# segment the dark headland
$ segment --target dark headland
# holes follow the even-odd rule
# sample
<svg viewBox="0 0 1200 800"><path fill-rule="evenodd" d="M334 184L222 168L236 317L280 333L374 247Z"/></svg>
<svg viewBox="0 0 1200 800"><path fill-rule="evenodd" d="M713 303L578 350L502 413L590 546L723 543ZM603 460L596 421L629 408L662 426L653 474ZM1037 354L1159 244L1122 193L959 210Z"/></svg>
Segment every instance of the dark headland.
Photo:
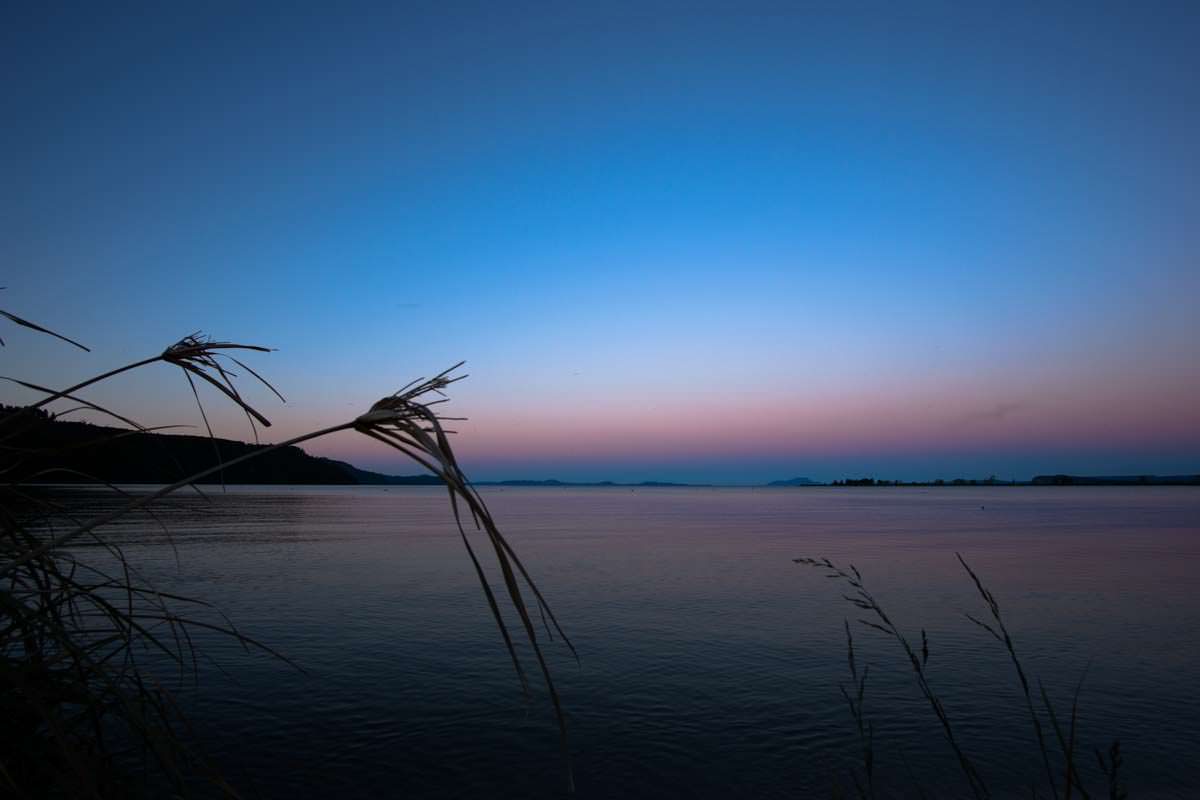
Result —
<svg viewBox="0 0 1200 800"><path fill-rule="evenodd" d="M12 423L16 431L4 444L26 453L8 480L51 483L168 484L268 446L206 436L147 433L86 423L57 420L41 412L24 412L25 419ZM310 455L297 446L276 449L201 480L200 483L330 485L442 485L442 480L432 475L393 476L360 469L345 462ZM5 406L0 412L4 417L21 412Z"/></svg>

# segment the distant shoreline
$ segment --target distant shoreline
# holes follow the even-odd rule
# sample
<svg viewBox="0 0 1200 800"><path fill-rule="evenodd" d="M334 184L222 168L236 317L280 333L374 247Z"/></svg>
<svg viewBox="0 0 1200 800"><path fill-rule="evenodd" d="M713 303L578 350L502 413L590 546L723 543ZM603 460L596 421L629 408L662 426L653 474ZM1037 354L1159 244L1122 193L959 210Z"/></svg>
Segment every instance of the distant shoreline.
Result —
<svg viewBox="0 0 1200 800"><path fill-rule="evenodd" d="M921 481L893 481L870 479L849 479L826 482L797 479L758 484L710 483L695 483L652 481L629 483L609 481L563 481L555 479L531 480L475 481L476 486L569 488L602 487L646 488L756 488L779 489L832 488L992 488L1061 486L1200 486L1200 474L1169 476L1148 475L1142 476L1080 476L1060 474L1056 475L1042 475L1026 481L1004 481L992 479L964 479Z"/></svg>
<svg viewBox="0 0 1200 800"><path fill-rule="evenodd" d="M219 458L228 460L268 446L195 435L170 435L58 420L42 411L31 413L23 426L9 439L8 446L26 452L19 468L9 475L9 481L85 484L165 485L214 466ZM669 481L565 481L557 479L511 479L474 482L479 487L600 488L767 488L774 489L911 487L915 488L1045 486L1200 486L1200 474L1087 476L1058 473L1039 475L1028 481L956 478L951 480L893 481L864 477L822 482L800 477L759 484L692 483ZM239 485L328 485L443 486L441 479L431 474L398 476L360 469L344 462L310 455L297 446L263 453L262 457L211 476L203 482ZM29 413L15 407L0 407L0 416Z"/></svg>
<svg viewBox="0 0 1200 800"><path fill-rule="evenodd" d="M878 483L874 485L812 484L801 487L775 486L764 484L696 484L656 482L643 483L535 481L483 481L471 483L474 487L485 490L524 489L626 489L630 491L664 489L707 490L746 490L782 493L799 488L854 491L884 489L1043 489L1078 488L1097 489L1120 488L1200 488L1200 482L1047 484L1028 481L990 484ZM437 488L444 491L444 484L434 476L423 476L426 480L388 483L274 482L226 481L224 489L252 488L271 489L367 488L388 490L395 489L422 489ZM112 488L150 490L171 484L159 481L124 481L113 483L47 480L31 482L27 486L48 490L91 490ZM210 491L214 484L205 484Z"/></svg>

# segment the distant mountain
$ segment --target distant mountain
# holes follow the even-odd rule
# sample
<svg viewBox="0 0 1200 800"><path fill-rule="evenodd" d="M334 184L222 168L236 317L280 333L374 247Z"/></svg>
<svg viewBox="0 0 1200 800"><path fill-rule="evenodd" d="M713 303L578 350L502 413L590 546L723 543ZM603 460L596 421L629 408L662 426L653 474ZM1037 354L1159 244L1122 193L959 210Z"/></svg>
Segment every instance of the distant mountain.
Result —
<svg viewBox="0 0 1200 800"><path fill-rule="evenodd" d="M803 477L798 477L786 480L773 481L767 484L767 486L774 487L788 487L811 486L820 486L825 484Z"/></svg>
<svg viewBox="0 0 1200 800"><path fill-rule="evenodd" d="M34 414L27 419L13 420L11 438L6 438L4 463L14 465L4 480L53 483L168 484L268 446L202 436L146 433L79 422L58 421L42 414ZM394 476L363 470L341 461L309 455L299 447L292 446L268 452L198 481L202 483L343 485L442 485L441 479L432 475ZM15 412L7 407L0 412L0 420L9 417Z"/></svg>

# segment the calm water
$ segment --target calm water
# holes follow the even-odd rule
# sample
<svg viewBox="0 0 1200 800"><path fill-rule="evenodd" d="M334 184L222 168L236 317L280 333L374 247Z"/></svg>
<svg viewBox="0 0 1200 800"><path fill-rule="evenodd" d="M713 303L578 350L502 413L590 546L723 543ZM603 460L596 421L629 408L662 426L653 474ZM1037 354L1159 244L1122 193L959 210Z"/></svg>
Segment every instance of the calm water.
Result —
<svg viewBox="0 0 1200 800"><path fill-rule="evenodd" d="M1200 701L1195 690L1200 673L1200 491L1187 488L916 489L491 489L485 498L580 650L579 666L559 644L547 647L569 718L578 797L824 797L855 763L855 731L837 686L848 680L842 619L859 616L822 571L793 564L793 557L815 555L855 564L897 624L917 637L928 630L930 679L997 796L1026 795L1040 768L1015 676L1002 648L962 616L987 612L953 555L961 550L997 595L1026 667L1064 707L1086 668L1078 718L1088 776L1095 772L1091 750L1121 738L1132 797L1200 797ZM308 674L216 638L202 640L201 686L183 694L204 743L235 784L259 797L560 797L566 793L556 731L544 692L525 703L441 491L421 488L243 489L203 500L179 495L159 507L178 548L179 565L156 522L131 518L115 535L160 588L210 599L242 628L298 661ZM913 796L916 783L937 797L964 797L968 791L895 643L859 625L855 630L859 661L871 664L865 705L876 730L877 768L885 796Z"/></svg>

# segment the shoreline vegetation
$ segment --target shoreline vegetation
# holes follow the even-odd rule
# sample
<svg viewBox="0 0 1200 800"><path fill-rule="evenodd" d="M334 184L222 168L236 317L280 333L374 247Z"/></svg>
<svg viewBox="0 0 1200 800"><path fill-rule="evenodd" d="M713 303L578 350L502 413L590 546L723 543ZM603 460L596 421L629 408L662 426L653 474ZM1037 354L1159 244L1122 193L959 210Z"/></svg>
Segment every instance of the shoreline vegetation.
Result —
<svg viewBox="0 0 1200 800"><path fill-rule="evenodd" d="M1088 800L1092 795L1084 789L1084 776L1101 783L1109 800L1128 800L1122 772L1121 740L1112 739L1106 750L1092 747L1099 773L1087 768L1088 754L1079 729L1079 699L1088 672L1085 668L1074 688L1068 715L1060 703L1056 706L1041 679L1029 673L1019 654L996 597L959 552L954 554L989 612L981 618L963 611L964 618L996 641L1008 655L1020 686L1046 781L1039 775L1030 781L1030 797L1069 800L1075 796ZM898 661L910 667L921 696L929 707L946 744L952 751L974 800L989 800L994 795L986 778L961 739L963 724L948 712L930 675L930 639L924 627L920 629L920 640L896 623L868 588L861 572L852 564L843 567L826 558L794 557L794 564L815 568L839 585L843 599L855 607L859 631L872 631L894 641L899 647ZM875 722L867 716L865 697L870 666L857 658L850 616L843 619L851 684L839 686L856 728L862 763L849 771L854 796L862 800L875 800L877 795L875 780ZM918 780L910 774L917 796L929 796ZM851 793L835 783L835 796L844 797Z"/></svg>
<svg viewBox="0 0 1200 800"><path fill-rule="evenodd" d="M1106 476L1084 476L1064 474L1039 475L1028 481L988 479L983 480L958 478L953 480L913 481L900 481L878 480L871 478L840 480L826 485L830 486L871 487L955 487L1070 486L1123 486L1200 486L1200 474L1163 476L1156 475Z"/></svg>
<svg viewBox="0 0 1200 800"><path fill-rule="evenodd" d="M346 462L308 454L297 445L281 448L204 435L172 434L127 429L59 419L42 409L36 409L12 444L26 450L28 455L16 479L28 482L134 484L164 485L246 456L255 455L196 482L208 484L442 486L444 481L434 474L392 475L356 467ZM1025 481L964 478L909 481L850 477L827 483L801 477L742 487L752 488L873 487L1141 486L1200 486L1200 474L1170 475L1083 476L1066 474L1046 474ZM722 488L731 484L662 481L567 481L550 478L473 481L475 486L516 487ZM19 407L0 406L0 422L15 414L30 414ZM52 478L45 471L49 468L56 470Z"/></svg>
<svg viewBox="0 0 1200 800"><path fill-rule="evenodd" d="M243 411L254 429L272 424L240 392L237 375L248 373L283 402L280 392L236 356L270 348L217 340L196 332L155 355L117 367L59 390L7 376L3 379L43 396L36 403L1 409L0 488L0 714L7 722L0 734L0 793L16 796L130 797L153 771L174 796L189 796L196 780L204 781L221 796L240 797L191 740L189 723L173 698L180 688L199 682L198 651L190 632L209 631L303 669L269 645L245 635L203 599L158 590L105 534L109 525L171 493L206 482L232 483L249 464L267 464L265 475L279 480L295 465L351 479L367 474L339 462L312 458L295 446L339 431L354 431L398 452L444 483L453 517L525 697L531 698L531 676L539 675L554 713L568 792L574 790L566 718L542 647L556 641L579 657L542 594L457 461L450 443L439 404L447 402L446 388L460 379L461 362L429 379L417 378L347 421L270 445L250 445L214 437L197 386L211 387ZM192 390L209 437L168 437L80 396L82 390L121 374L159 364L180 369ZM107 486L122 503L87 519L31 486L65 482ZM114 480L145 463L123 463L113 448L127 447L160 466L141 475L165 484L137 497L119 490ZM58 417L88 409L130 426L115 428L63 421ZM2 310L9 322L60 338L86 351L86 346ZM175 680L143 661L151 655L165 661ZM75 404L59 415L45 407L60 400ZM201 456L202 444L208 448L208 465L195 469ZM524 664L531 655L537 666L531 674ZM130 772L131 758L142 766Z"/></svg>

